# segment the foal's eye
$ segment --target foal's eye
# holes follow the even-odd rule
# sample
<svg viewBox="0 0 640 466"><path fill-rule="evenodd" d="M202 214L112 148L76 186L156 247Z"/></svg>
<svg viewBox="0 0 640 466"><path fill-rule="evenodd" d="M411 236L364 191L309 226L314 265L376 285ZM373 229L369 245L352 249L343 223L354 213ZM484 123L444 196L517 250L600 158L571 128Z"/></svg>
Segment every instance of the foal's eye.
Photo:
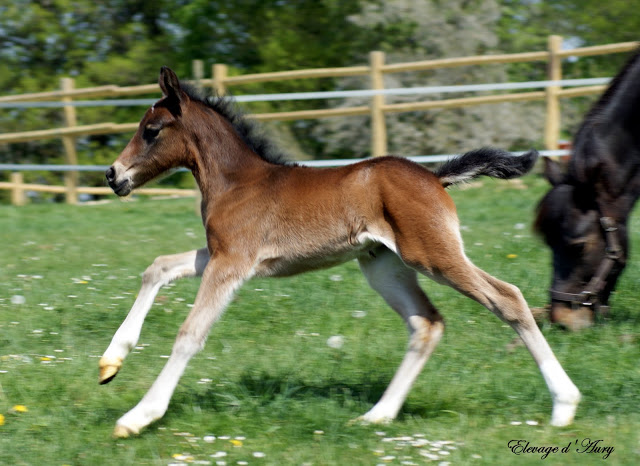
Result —
<svg viewBox="0 0 640 466"><path fill-rule="evenodd" d="M162 127L153 125L149 125L144 128L143 137L146 141L150 142L154 140L158 135Z"/></svg>

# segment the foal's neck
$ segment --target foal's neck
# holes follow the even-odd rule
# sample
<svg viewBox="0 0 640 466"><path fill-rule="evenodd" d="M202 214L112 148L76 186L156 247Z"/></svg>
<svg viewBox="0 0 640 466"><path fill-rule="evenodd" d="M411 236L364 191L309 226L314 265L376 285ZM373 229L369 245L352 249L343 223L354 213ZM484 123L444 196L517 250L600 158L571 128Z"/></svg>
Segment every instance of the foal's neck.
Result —
<svg viewBox="0 0 640 466"><path fill-rule="evenodd" d="M251 149L237 133L233 127L228 121L215 113L213 119L208 117L205 124L194 125L193 132L189 145L189 156L191 163L189 167L192 172L201 192L204 200L213 200L216 196L238 185L265 175L273 165L263 159Z"/></svg>

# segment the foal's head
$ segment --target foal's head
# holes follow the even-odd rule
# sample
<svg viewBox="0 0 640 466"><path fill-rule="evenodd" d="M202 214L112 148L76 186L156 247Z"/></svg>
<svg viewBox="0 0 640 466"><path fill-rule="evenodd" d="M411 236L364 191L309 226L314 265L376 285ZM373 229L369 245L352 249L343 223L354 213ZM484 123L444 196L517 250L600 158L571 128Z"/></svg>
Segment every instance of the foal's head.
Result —
<svg viewBox="0 0 640 466"><path fill-rule="evenodd" d="M545 175L552 185L552 189L543 197L538 206L535 227L552 251L553 261L553 276L551 286L551 319L573 329L590 325L594 317L594 311L601 306L607 306L609 297L624 266L623 259L615 263L611 271L602 277L605 282L596 295L590 297L583 294L588 285L597 274L609 250L606 231L601 222L603 214L596 198L596 192L593 186L578 183L560 170L558 163L545 159ZM615 236L622 242L621 246L626 249L625 225L616 225L619 229ZM573 300L569 299L569 295L576 296ZM583 296L583 300L578 299L579 294Z"/></svg>
<svg viewBox="0 0 640 466"><path fill-rule="evenodd" d="M165 172L174 168L181 167L193 168L195 147L193 141L198 139L196 132L201 127L203 112L207 111L205 106L195 104L189 92L182 88L175 73L167 67L163 67L160 72L159 82L163 97L145 113L136 132L120 155L105 174L110 187L119 196L126 196L133 190Z"/></svg>
<svg viewBox="0 0 640 466"><path fill-rule="evenodd" d="M157 102L145 113L135 134L115 162L106 172L106 177L109 185L118 196L126 196L135 188L140 186L170 169L189 164L189 156L185 142L184 120L181 116L185 111L189 97L181 88L179 81L174 72L166 67L162 67L159 79L159 84L163 94L163 98Z"/></svg>
<svg viewBox="0 0 640 466"><path fill-rule="evenodd" d="M186 167L192 171L200 184L199 175L209 176L214 166L232 172L247 168L249 161L258 161L279 165L288 164L287 157L252 120L245 118L232 99L217 96L203 97L191 86L181 84L173 71L166 67L162 67L159 78L159 84L164 96L145 113L135 134L115 162L106 172L107 181L117 195L126 196L134 189L167 171L179 167ZM209 174L198 173L202 170L210 170Z"/></svg>

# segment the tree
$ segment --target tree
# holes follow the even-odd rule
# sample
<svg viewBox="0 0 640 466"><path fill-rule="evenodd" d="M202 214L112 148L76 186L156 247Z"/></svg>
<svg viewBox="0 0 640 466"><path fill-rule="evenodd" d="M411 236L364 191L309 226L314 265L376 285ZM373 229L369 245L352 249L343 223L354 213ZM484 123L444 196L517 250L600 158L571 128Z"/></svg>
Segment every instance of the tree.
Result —
<svg viewBox="0 0 640 466"><path fill-rule="evenodd" d="M390 63L482 54L497 48L498 40L495 30L501 14L498 2L493 0L472 1L456 0L441 2L430 0L390 0L383 2L371 1L364 5L361 13L350 18L355 24L374 33L376 49L386 51L386 60ZM543 124L542 107L536 104L510 103L454 109L386 115L389 152L406 155L417 155L461 152L474 147L494 145L512 149L522 149L540 145ZM508 81L507 67L499 65L448 68L419 73L400 73L385 76L385 88L397 88L434 85L476 84ZM329 157L362 156L370 154L367 117L355 118L351 117L322 121L314 130L314 135L325 143L324 156ZM349 79L341 81L341 87L368 88L367 79ZM424 96L387 97L387 102L424 100ZM353 99L348 105L367 104ZM447 98L451 94L444 96L435 95L429 98Z"/></svg>

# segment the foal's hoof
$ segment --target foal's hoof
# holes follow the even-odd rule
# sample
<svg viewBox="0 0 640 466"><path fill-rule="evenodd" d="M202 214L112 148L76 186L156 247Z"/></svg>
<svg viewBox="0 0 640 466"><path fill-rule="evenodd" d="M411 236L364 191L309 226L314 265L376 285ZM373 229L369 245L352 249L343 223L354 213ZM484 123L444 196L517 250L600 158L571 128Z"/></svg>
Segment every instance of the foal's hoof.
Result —
<svg viewBox="0 0 640 466"><path fill-rule="evenodd" d="M117 439L120 438L129 438L127 437L138 435L139 432L136 431L125 426L118 424L117 424L114 429L113 434L112 432L112 437Z"/></svg>
<svg viewBox="0 0 640 466"><path fill-rule="evenodd" d="M360 424L364 425L373 424L389 424L394 421L395 416L381 409L377 409L375 407L363 415L351 421L350 424Z"/></svg>
<svg viewBox="0 0 640 466"><path fill-rule="evenodd" d="M555 427L562 427L567 426L572 424L574 419L575 415L580 399L580 395L578 394L575 399L569 402L560 402L554 403L552 414L551 425Z"/></svg>
<svg viewBox="0 0 640 466"><path fill-rule="evenodd" d="M99 384L105 384L109 382L116 376L120 369L122 365L122 359L118 358L109 358L103 356L99 362Z"/></svg>

